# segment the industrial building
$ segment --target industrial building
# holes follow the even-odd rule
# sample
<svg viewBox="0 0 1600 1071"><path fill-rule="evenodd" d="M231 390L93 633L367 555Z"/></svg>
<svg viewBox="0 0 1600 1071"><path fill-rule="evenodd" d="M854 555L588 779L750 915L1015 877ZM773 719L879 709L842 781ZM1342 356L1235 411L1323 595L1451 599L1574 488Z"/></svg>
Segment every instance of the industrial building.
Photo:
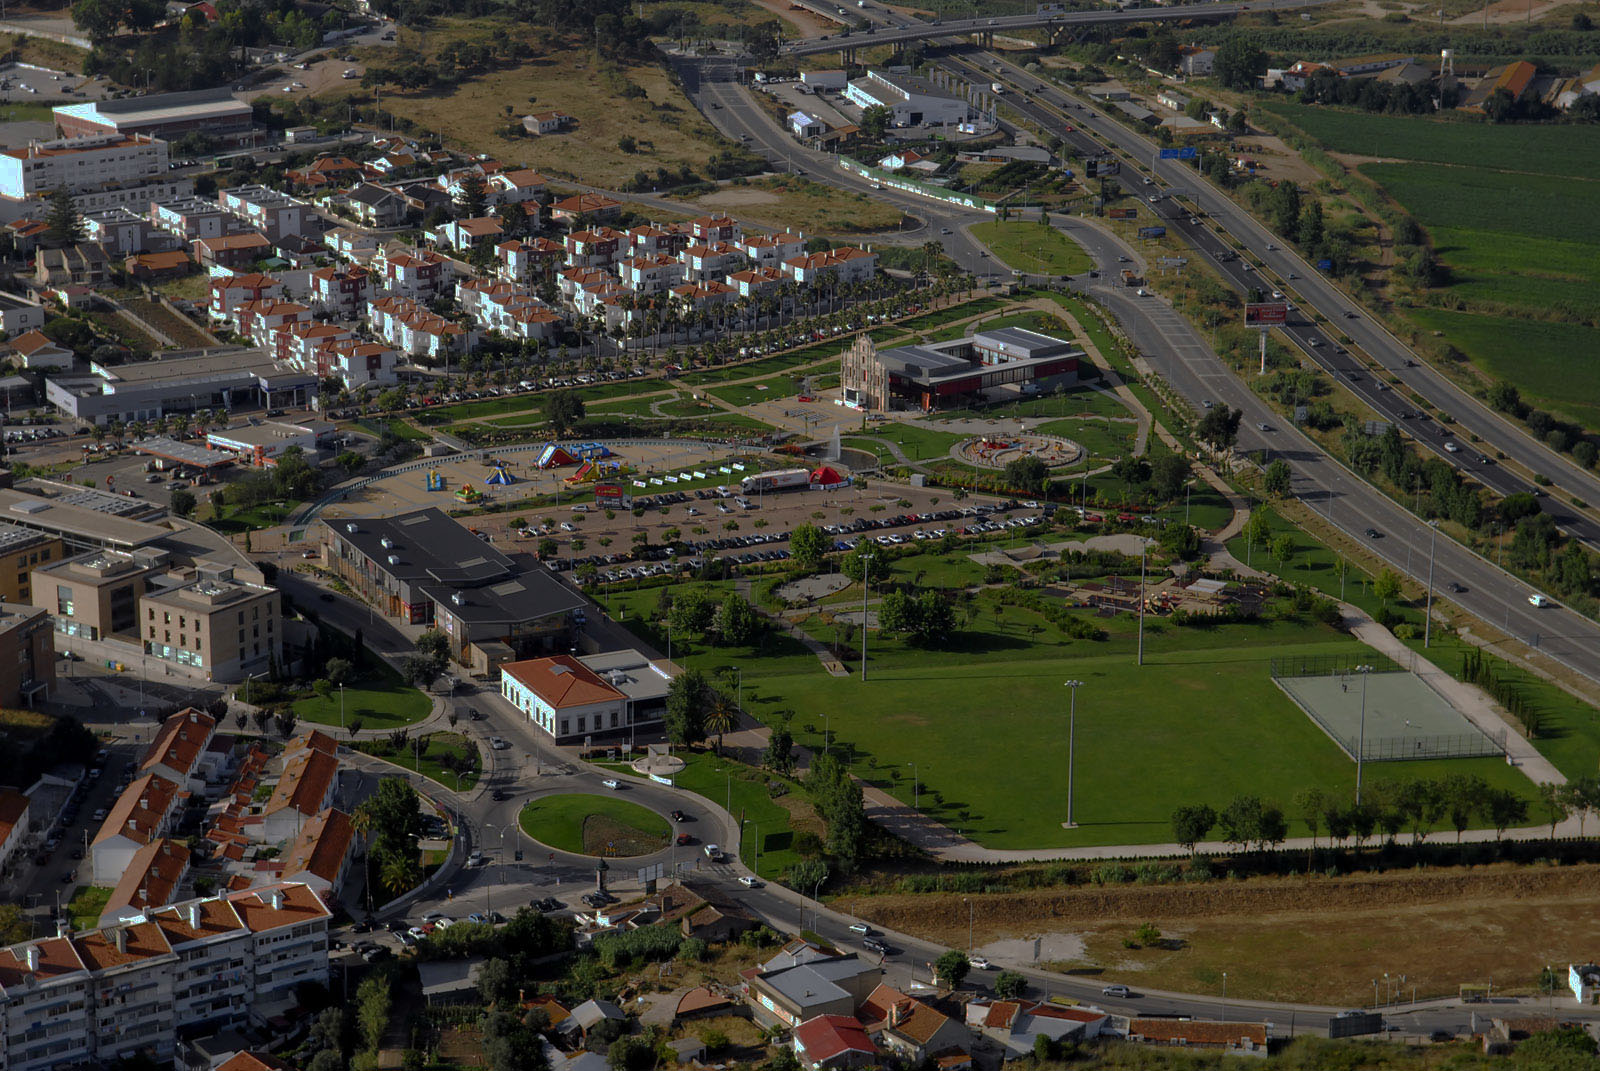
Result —
<svg viewBox="0 0 1600 1071"><path fill-rule="evenodd" d="M317 378L257 349L223 349L195 355L108 366L93 365L91 373L51 375L46 380L46 400L61 412L87 423L105 425L115 421L153 420L170 413L188 413L206 409L229 410L258 407L302 408L315 399Z"/></svg>
<svg viewBox="0 0 1600 1071"><path fill-rule="evenodd" d="M253 136L253 110L250 104L237 100L226 87L221 88L92 101L80 104L56 106L53 110L55 125L65 138L110 134L132 135L141 134L175 141L190 132L199 132L215 138L235 142Z"/></svg>
<svg viewBox="0 0 1600 1071"><path fill-rule="evenodd" d="M426 508L395 516L329 521L323 550L325 564L358 595L389 616L409 624L432 624L449 636L453 658L476 674L490 674L505 662L568 649L584 622L587 601L529 555L506 556L438 509Z"/></svg>
<svg viewBox="0 0 1600 1071"><path fill-rule="evenodd" d="M1005 327L948 342L880 349L864 334L842 355L841 392L846 405L867 409L917 408L928 410L1009 395L1037 393L1043 386L1075 385L1083 351L1071 343L1023 328Z"/></svg>
<svg viewBox="0 0 1600 1071"><path fill-rule="evenodd" d="M892 112L892 125L898 127L929 125L957 125L970 120L973 110L964 99L945 92L926 80L917 76L869 68L866 77L851 81L844 89L845 98L861 108L886 107Z"/></svg>

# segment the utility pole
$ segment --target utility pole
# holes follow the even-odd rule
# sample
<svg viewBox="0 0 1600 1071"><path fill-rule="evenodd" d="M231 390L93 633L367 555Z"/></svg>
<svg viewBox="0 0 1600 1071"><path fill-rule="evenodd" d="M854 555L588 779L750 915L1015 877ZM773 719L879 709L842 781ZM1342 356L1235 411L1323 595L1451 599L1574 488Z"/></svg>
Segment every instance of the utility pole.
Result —
<svg viewBox="0 0 1600 1071"><path fill-rule="evenodd" d="M1430 552L1427 583L1427 595L1425 613L1425 631L1424 648L1429 649L1431 642L1431 606L1433 594L1434 554L1438 524L1438 520L1430 520L1429 524L1430 528Z"/></svg>
<svg viewBox="0 0 1600 1071"><path fill-rule="evenodd" d="M1362 779L1363 772L1366 704L1367 693L1366 689L1367 677L1371 670L1372 666L1364 664L1355 667L1362 677L1362 690L1357 759L1357 771L1355 801L1358 806L1361 801Z"/></svg>
<svg viewBox="0 0 1600 1071"><path fill-rule="evenodd" d="M1139 592L1138 619L1137 665L1142 666L1144 662L1143 627L1145 612L1145 588L1146 578L1147 544L1141 541L1141 572Z"/></svg>
<svg viewBox="0 0 1600 1071"><path fill-rule="evenodd" d="M1067 819L1064 828L1076 828L1073 810L1075 758L1075 704L1076 690L1082 685L1081 681L1073 679L1064 683L1070 689L1069 714L1069 753L1067 795Z"/></svg>
<svg viewBox="0 0 1600 1071"><path fill-rule="evenodd" d="M867 610L867 603L870 584L870 567L876 556L870 551L862 556L863 576L863 596L861 629L862 633L861 679L864 684L867 678L867 635L868 631Z"/></svg>

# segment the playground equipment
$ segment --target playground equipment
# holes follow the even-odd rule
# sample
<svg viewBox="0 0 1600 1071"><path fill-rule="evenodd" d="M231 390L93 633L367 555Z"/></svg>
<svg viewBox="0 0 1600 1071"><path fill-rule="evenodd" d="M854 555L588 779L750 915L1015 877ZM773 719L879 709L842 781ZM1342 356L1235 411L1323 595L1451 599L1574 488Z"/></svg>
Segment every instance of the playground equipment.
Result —
<svg viewBox="0 0 1600 1071"><path fill-rule="evenodd" d="M584 461L576 471L565 479L566 483L573 484L618 476L630 470L622 460L599 460L591 458Z"/></svg>
<svg viewBox="0 0 1600 1071"><path fill-rule="evenodd" d="M426 475L426 490L429 492L442 491L446 489L444 476L436 470L429 470Z"/></svg>
<svg viewBox="0 0 1600 1071"><path fill-rule="evenodd" d="M536 463L540 470L576 464L577 460L564 448L553 443L547 443L541 452Z"/></svg>
<svg viewBox="0 0 1600 1071"><path fill-rule="evenodd" d="M475 503L484 498L483 493L469 484L465 484L456 490L455 495L461 502L469 504Z"/></svg>
<svg viewBox="0 0 1600 1071"><path fill-rule="evenodd" d="M496 459L491 461L491 471L484 483L492 485L512 485L516 479L506 470L504 462Z"/></svg>

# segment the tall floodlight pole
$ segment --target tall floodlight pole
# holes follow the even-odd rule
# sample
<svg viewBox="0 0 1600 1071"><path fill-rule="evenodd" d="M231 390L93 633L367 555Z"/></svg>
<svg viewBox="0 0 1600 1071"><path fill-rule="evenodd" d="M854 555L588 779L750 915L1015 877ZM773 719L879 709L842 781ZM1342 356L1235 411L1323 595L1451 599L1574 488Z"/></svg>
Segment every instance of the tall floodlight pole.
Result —
<svg viewBox="0 0 1600 1071"><path fill-rule="evenodd" d="M868 552L862 556L863 586L863 599L861 628L862 632L861 681L865 682L867 678L867 634L868 630L867 611L868 596L870 585L870 566L875 557L874 553Z"/></svg>
<svg viewBox="0 0 1600 1071"><path fill-rule="evenodd" d="M1066 828L1076 828L1073 807L1075 759L1075 704L1076 692L1083 682L1076 680L1068 680L1064 685L1070 689L1069 716L1069 751L1067 797L1067 815Z"/></svg>
<svg viewBox="0 0 1600 1071"><path fill-rule="evenodd" d="M1364 755L1365 721L1367 691L1366 687L1368 675L1373 667L1369 665L1362 664L1354 668L1362 675L1362 690L1357 761L1357 773L1355 801L1358 806L1361 801L1362 780Z"/></svg>
<svg viewBox="0 0 1600 1071"><path fill-rule="evenodd" d="M1433 592L1434 562L1434 555L1438 524L1437 520L1433 520L1429 522L1430 528L1430 552L1427 585L1427 595L1425 613L1425 636L1424 645L1425 649L1429 648L1431 641L1431 607Z"/></svg>

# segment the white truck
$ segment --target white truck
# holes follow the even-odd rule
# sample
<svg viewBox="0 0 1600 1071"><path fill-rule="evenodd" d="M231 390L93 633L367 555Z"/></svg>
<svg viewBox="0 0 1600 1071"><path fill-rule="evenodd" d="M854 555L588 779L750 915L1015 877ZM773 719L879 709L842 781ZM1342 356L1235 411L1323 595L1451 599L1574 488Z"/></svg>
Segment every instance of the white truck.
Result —
<svg viewBox="0 0 1600 1071"><path fill-rule="evenodd" d="M1005 86L1001 83L997 82L993 82L991 85L991 90L994 94L999 95L1005 94L1006 90Z"/></svg>
<svg viewBox="0 0 1600 1071"><path fill-rule="evenodd" d="M809 486L810 480L809 470L802 468L770 471L743 478L740 483L740 489L743 494L748 494L798 489L803 489Z"/></svg>

